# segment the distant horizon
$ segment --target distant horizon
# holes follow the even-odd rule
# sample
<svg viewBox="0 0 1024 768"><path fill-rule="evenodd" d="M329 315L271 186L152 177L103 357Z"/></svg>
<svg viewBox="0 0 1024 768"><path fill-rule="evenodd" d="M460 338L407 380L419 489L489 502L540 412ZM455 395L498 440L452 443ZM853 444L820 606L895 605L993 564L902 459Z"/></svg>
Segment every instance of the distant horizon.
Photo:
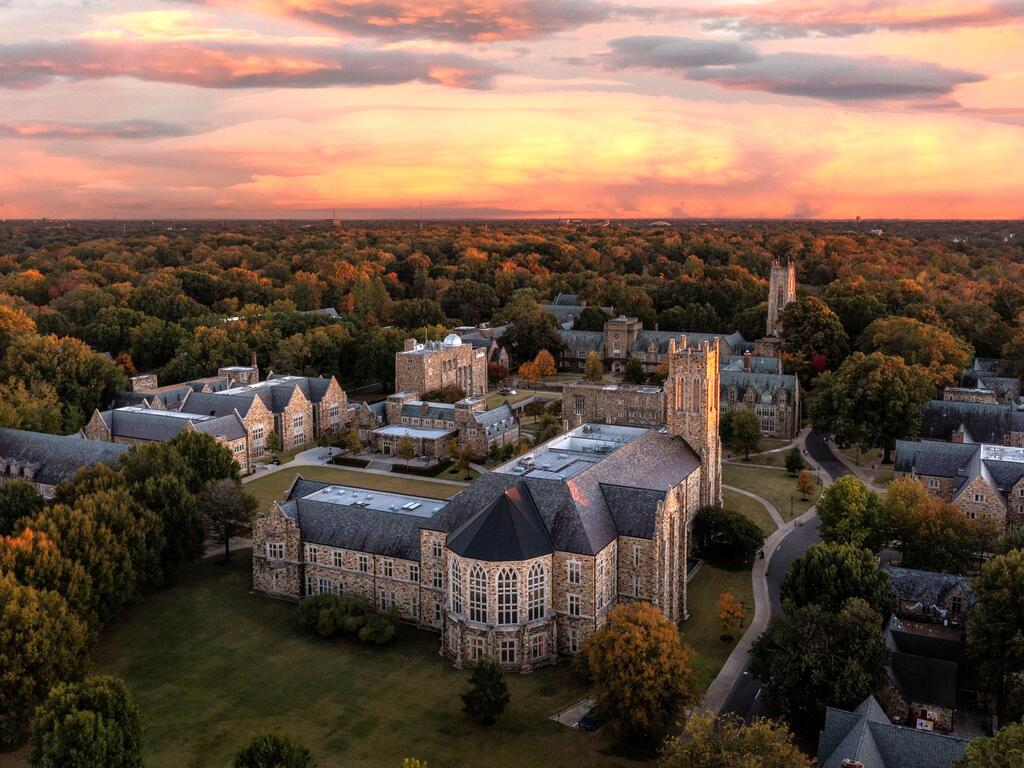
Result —
<svg viewBox="0 0 1024 768"><path fill-rule="evenodd" d="M383 223L390 222L436 224L466 222L537 222L554 223L577 222L646 223L664 221L670 224L710 222L774 222L797 223L803 222L826 223L915 223L969 222L990 223L1024 223L1024 216L1012 218L942 218L920 217L760 217L738 216L670 217L648 216L619 217L597 216L578 216L428 217L421 218L399 216L383 217L356 217L276 216L170 217L164 216L132 218L86 217L61 218L46 216L24 218L0 218L0 223L139 223L192 222L204 223L225 222L281 222L330 224L335 220L341 225L352 223Z"/></svg>

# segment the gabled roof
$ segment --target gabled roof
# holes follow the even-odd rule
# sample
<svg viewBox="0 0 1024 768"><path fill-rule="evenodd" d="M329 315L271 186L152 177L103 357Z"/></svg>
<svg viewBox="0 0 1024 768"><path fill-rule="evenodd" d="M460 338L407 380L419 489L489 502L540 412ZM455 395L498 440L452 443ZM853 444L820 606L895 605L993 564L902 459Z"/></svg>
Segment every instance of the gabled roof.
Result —
<svg viewBox="0 0 1024 768"><path fill-rule="evenodd" d="M659 503L664 501L665 493L656 490L640 489L627 486L601 483L600 489L619 534L637 538L654 539L656 514Z"/></svg>
<svg viewBox="0 0 1024 768"><path fill-rule="evenodd" d="M604 340L604 333L600 331L561 330L560 335L565 347L577 353L584 353L592 351L602 352Z"/></svg>
<svg viewBox="0 0 1024 768"><path fill-rule="evenodd" d="M720 369L720 385L725 386L736 386L739 391L744 391L752 387L759 393L772 393L780 389L790 392L795 392L797 385L796 375L791 375L775 373L761 373L752 371L729 369Z"/></svg>
<svg viewBox="0 0 1024 768"><path fill-rule="evenodd" d="M1017 410L1013 404L991 403L979 403L938 400L932 400L923 405L922 416L921 438L929 440L948 440L953 432L957 431L962 427L966 430L973 442L998 444L1003 441L1004 436L1012 432L1024 432L1024 411Z"/></svg>
<svg viewBox="0 0 1024 768"><path fill-rule="evenodd" d="M831 707L827 707L825 725L820 735L817 759L822 768L842 768L844 760L856 760L863 764L864 768L949 768L963 753L968 740L936 733L901 727L891 723L873 696L869 696L855 711L849 712Z"/></svg>
<svg viewBox="0 0 1024 768"><path fill-rule="evenodd" d="M746 365L749 360L750 371L754 373L777 374L782 374L782 362L780 358L753 355L734 354L732 355L720 355L720 370L747 371Z"/></svg>
<svg viewBox="0 0 1024 768"><path fill-rule="evenodd" d="M219 416L227 416L237 411L244 419L258 396L252 392L241 392L237 394L193 392L186 398L181 407L182 412L204 415Z"/></svg>
<svg viewBox="0 0 1024 768"><path fill-rule="evenodd" d="M501 561L522 561L552 553L554 549L545 525L526 483L521 480L508 488L489 505L448 536L447 545L456 554L470 559L490 562Z"/></svg>
<svg viewBox="0 0 1024 768"><path fill-rule="evenodd" d="M515 428L518 424L507 401L497 407L486 411L474 413L474 418L477 423L485 432L489 436L503 433Z"/></svg>
<svg viewBox="0 0 1024 768"><path fill-rule="evenodd" d="M950 574L897 567L887 565L880 569L888 575L890 583L900 600L911 602L942 602L951 591L959 590L964 593L969 606L973 606L975 600L970 582L966 577Z"/></svg>
<svg viewBox="0 0 1024 768"><path fill-rule="evenodd" d="M5 465L10 465L12 469L27 466L32 468L32 478L24 478L31 482L47 485L56 485L65 479L73 476L79 469L99 463L115 464L120 456L128 450L130 446L102 441L89 440L77 435L65 436L2 428L0 432L0 461Z"/></svg>
<svg viewBox="0 0 1024 768"><path fill-rule="evenodd" d="M558 293L552 303L557 306L570 306L574 307L579 306L578 294L562 293Z"/></svg>

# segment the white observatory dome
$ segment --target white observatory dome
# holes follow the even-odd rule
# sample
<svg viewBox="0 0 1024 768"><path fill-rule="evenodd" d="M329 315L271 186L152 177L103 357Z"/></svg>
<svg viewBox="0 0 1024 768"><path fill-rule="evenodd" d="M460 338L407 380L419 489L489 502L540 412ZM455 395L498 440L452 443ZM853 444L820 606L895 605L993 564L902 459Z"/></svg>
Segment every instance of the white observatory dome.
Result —
<svg viewBox="0 0 1024 768"><path fill-rule="evenodd" d="M452 333L452 334L447 335L443 341L443 345L447 347L458 347L462 345L462 339L456 334Z"/></svg>

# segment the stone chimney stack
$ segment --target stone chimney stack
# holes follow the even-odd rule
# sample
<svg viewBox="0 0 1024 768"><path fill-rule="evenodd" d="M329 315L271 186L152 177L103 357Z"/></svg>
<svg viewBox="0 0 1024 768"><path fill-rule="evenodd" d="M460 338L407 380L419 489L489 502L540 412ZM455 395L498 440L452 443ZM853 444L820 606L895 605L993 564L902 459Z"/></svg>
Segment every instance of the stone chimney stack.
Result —
<svg viewBox="0 0 1024 768"><path fill-rule="evenodd" d="M404 351L411 351L415 349L417 343L415 338L409 338L404 341Z"/></svg>
<svg viewBox="0 0 1024 768"><path fill-rule="evenodd" d="M752 356L750 351L745 351L743 355L743 369L748 372L751 370L752 362Z"/></svg>

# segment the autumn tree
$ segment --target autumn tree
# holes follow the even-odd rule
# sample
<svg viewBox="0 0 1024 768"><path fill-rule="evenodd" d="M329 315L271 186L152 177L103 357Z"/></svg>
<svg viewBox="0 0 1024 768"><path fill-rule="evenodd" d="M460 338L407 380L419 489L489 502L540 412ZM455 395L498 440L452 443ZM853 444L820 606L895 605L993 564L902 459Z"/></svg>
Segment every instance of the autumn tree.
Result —
<svg viewBox="0 0 1024 768"><path fill-rule="evenodd" d="M397 455L404 460L408 461L414 458L416 454L416 442L408 435L404 435L399 439L397 447Z"/></svg>
<svg viewBox="0 0 1024 768"><path fill-rule="evenodd" d="M882 516L882 504L878 495L868 489L866 485L853 475L846 475L839 478L824 490L816 505L822 539L827 542L854 544L859 547L865 547L873 552L882 547L888 539Z"/></svg>
<svg viewBox="0 0 1024 768"><path fill-rule="evenodd" d="M787 355L796 363L797 370L804 376L811 376L827 369L834 369L842 362L848 351L849 341L840 320L825 302L815 297L803 297L789 303L783 310L781 317Z"/></svg>
<svg viewBox="0 0 1024 768"><path fill-rule="evenodd" d="M224 562L228 563L230 556L230 540L251 525L257 506L257 501L252 495L244 491L237 481L229 479L223 479L210 482L197 498L197 505L203 514L207 529L213 538L224 545Z"/></svg>
<svg viewBox="0 0 1024 768"><path fill-rule="evenodd" d="M1000 722L1018 721L1024 712L1024 692L1017 681L1024 672L1024 550L1013 550L984 564L972 584L976 601L970 615L968 637L968 648L977 665L978 673L985 690L995 697Z"/></svg>
<svg viewBox="0 0 1024 768"><path fill-rule="evenodd" d="M877 352L867 355L855 351L835 373L819 377L808 408L816 428L833 432L838 443L878 447L884 450L884 463L891 463L891 454L896 440L916 435L920 428L922 404L928 399L931 387L927 372L916 366L909 366L899 357L887 356Z"/></svg>
<svg viewBox="0 0 1024 768"><path fill-rule="evenodd" d="M354 426L347 431L345 438L345 446L348 451L353 454L357 453L363 449L363 443L359 436L358 428Z"/></svg>
<svg viewBox="0 0 1024 768"><path fill-rule="evenodd" d="M952 768L1015 768L1024 764L1024 724L1020 723L1004 724L992 737L977 737L968 744L963 756L954 763Z"/></svg>
<svg viewBox="0 0 1024 768"><path fill-rule="evenodd" d="M681 641L678 629L652 604L642 602L613 607L605 624L586 639L581 649L580 662L591 678L598 710L619 733L646 740L659 740L680 722L684 708L695 705L701 695L698 680L692 665L694 652Z"/></svg>
<svg viewBox="0 0 1024 768"><path fill-rule="evenodd" d="M668 740L658 762L658 768L812 768L814 762L803 754L794 743L792 734L784 724L768 719L756 719L748 726L736 715L717 716L711 713L693 714L688 720L681 736Z"/></svg>
<svg viewBox="0 0 1024 768"><path fill-rule="evenodd" d="M85 625L69 608L63 597L55 591L41 590L19 584L13 575L0 571L0 667L4 671L0 676L0 746L9 748L21 743L28 734L29 719L27 715L42 701L54 684L79 677L85 669L87 630Z"/></svg>
<svg viewBox="0 0 1024 768"><path fill-rule="evenodd" d="M732 411L730 422L730 448L744 454L744 459L749 461L749 454L759 451L762 434L759 419L751 409L743 407Z"/></svg>
<svg viewBox="0 0 1024 768"><path fill-rule="evenodd" d="M247 746L237 753L232 764L234 768L317 768L309 750L289 735L281 734L267 734L253 739Z"/></svg>
<svg viewBox="0 0 1024 768"><path fill-rule="evenodd" d="M780 595L784 603L798 607L815 604L828 611L837 612L851 598L861 598L876 612L883 616L888 616L895 604L888 576L878 568L873 554L868 550L849 544L823 543L810 547L805 553L793 561L782 583Z"/></svg>
<svg viewBox="0 0 1024 768"><path fill-rule="evenodd" d="M722 624L723 630L723 640L732 639L732 635L740 628L744 615L744 607L742 603L734 598L730 592L724 592L719 595L716 604L716 615Z"/></svg>
<svg viewBox="0 0 1024 768"><path fill-rule="evenodd" d="M815 493L816 485L814 475L806 471L802 471L798 476L795 485L796 490L800 495L802 500L806 500Z"/></svg>
<svg viewBox="0 0 1024 768"><path fill-rule="evenodd" d="M502 668L498 662L490 659L482 659L474 668L470 676L469 687L461 696L463 703L463 711L482 724L491 725L504 710L510 700Z"/></svg>
<svg viewBox="0 0 1024 768"><path fill-rule="evenodd" d="M784 713L788 721L812 734L823 723L826 706L852 710L883 681L889 657L881 627L883 619L865 601L855 598L846 602L838 613L832 613L817 604L791 610L773 620L768 629L753 645L751 673L762 681L769 701Z"/></svg>
<svg viewBox="0 0 1024 768"><path fill-rule="evenodd" d="M901 357L908 366L921 366L926 371L934 390L957 382L960 373L968 367L973 357L973 350L970 345L942 328L907 317L887 317L874 320L865 330L858 341L859 349L866 353L879 352L885 355Z"/></svg>
<svg viewBox="0 0 1024 768"><path fill-rule="evenodd" d="M123 682L116 677L102 676L75 683L61 683L52 688L32 719L29 761L32 768L50 768L56 766L71 768L142 768L142 716Z"/></svg>
<svg viewBox="0 0 1024 768"><path fill-rule="evenodd" d="M584 379L593 382L599 382L603 379L604 371L604 365L599 353L595 351L588 352L585 364Z"/></svg>
<svg viewBox="0 0 1024 768"><path fill-rule="evenodd" d="M55 434L62 434L64 417L60 399L53 387L47 381L33 381L27 386L22 380L0 383L0 427Z"/></svg>

